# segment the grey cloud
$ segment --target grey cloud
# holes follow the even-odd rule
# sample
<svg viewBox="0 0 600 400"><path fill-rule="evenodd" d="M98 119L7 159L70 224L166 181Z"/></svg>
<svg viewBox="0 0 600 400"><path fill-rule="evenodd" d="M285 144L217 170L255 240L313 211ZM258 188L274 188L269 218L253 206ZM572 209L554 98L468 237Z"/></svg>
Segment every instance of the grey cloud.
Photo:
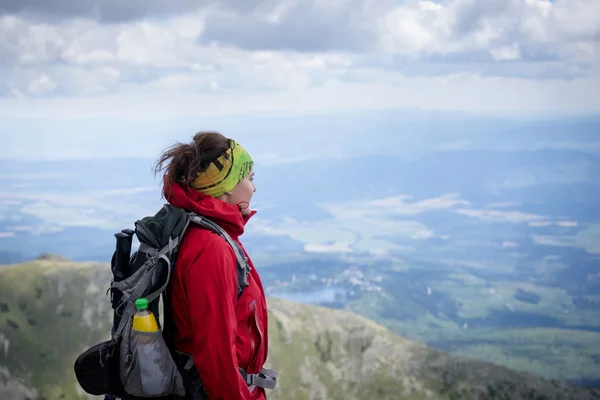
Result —
<svg viewBox="0 0 600 400"><path fill-rule="evenodd" d="M269 20L268 14L277 13L277 8L282 6L281 2L266 3L250 14L235 12L221 13L213 15L205 21L205 29L198 41L203 44L216 42L253 50L293 50L303 52L336 50L367 51L373 49L378 39L378 33L375 26L376 19L392 6L386 1L381 1L375 4L368 1L354 0L331 1L321 0L299 2L287 2L288 8L277 21Z"/></svg>
<svg viewBox="0 0 600 400"><path fill-rule="evenodd" d="M317 85L333 78L348 82L366 82L377 80L380 72L389 72L391 76L421 77L468 73L484 76L521 77L531 79L573 78L599 75L597 53L577 57L572 54L587 47L571 41L592 31L584 23L581 30L572 30L578 14L573 11L561 20L570 24L551 24L555 19L543 15L519 0L491 1L458 0L433 6L431 2L397 4L396 0L209 0L201 2L190 0L134 0L127 2L112 0L55 0L51 6L44 0L0 0L0 74L4 79L0 86L0 95L10 95L15 88L34 97L54 94L101 93L122 85L141 87L164 79L164 85L187 74L204 86L213 76L221 91L233 87L284 86L295 77L299 85ZM74 16L88 16L104 22L125 20L154 15L161 17L197 8L198 3L204 8L206 17L196 25L197 15L164 24L108 24L86 21L67 21ZM254 50L291 50L305 53L330 52L342 58L342 62L321 61L322 55L303 54L255 55L243 52L238 48ZM65 19L59 23L34 24L29 16L34 15L47 20L51 17ZM402 8L395 21L381 19L395 8ZM562 12L576 2L583 5L587 0L560 3ZM387 49L381 44L387 34L395 39ZM197 46L217 42L234 48ZM1 18L2 13L29 14L11 18ZM211 70L193 69L207 63L213 64ZM494 39L487 40L489 25ZM258 65L256 69L244 67L247 63ZM527 32L524 20L532 21ZM428 4L429 11L419 7ZM337 51L354 53L338 55Z"/></svg>
<svg viewBox="0 0 600 400"><path fill-rule="evenodd" d="M575 52L581 51L577 40L598 40L599 29L593 30L589 21L580 21L582 7L599 8L592 1L582 0L555 2L549 12L544 12L540 7L518 0L458 0L442 3L438 6L431 6L425 11L413 3L399 4L393 1L343 0L326 2L322 0L290 1L285 3L266 0L247 12L235 12L235 7L212 14L205 20L205 29L199 39L200 44L216 43L252 50L291 50L303 52L339 50L374 54L384 48L391 32L384 32L384 28L392 31L391 36L396 42L384 49L390 53L407 53L426 62L436 57L446 62L473 63L492 63L509 60L551 62L571 59ZM395 9L404 11L402 17L391 22L385 18ZM280 7L290 8L278 18L268 18ZM233 0L227 4L232 6L237 3ZM393 35L396 27L400 33Z"/></svg>
<svg viewBox="0 0 600 400"><path fill-rule="evenodd" d="M50 97L55 95L96 94L103 93L117 82L116 78L96 69L83 69L65 65L46 66L42 71L32 68L13 70L4 70L0 67L0 73L3 73L5 78L5 95L16 96Z"/></svg>
<svg viewBox="0 0 600 400"><path fill-rule="evenodd" d="M148 16L164 17L197 9L201 3L194 0L130 0L126 1L114 0L1 0L0 5L0 14L24 14L46 18L54 18L59 19L75 17L87 17L109 22L120 22Z"/></svg>
<svg viewBox="0 0 600 400"><path fill-rule="evenodd" d="M338 30L333 26L322 21L313 21L309 24L299 19L293 19L286 22L285 26L262 24L256 19L239 19L228 17L221 17L209 21L205 31L198 42L202 44L216 43L233 44L239 47L252 50L275 50L320 51L348 49L353 50L360 50L364 48L365 40L361 40L360 36L356 38L347 37L345 32Z"/></svg>
<svg viewBox="0 0 600 400"><path fill-rule="evenodd" d="M353 77L353 72L362 69L373 69L399 73L407 77L427 77L448 75L472 72L482 76L531 79L535 80L558 79L572 79L592 76L596 73L592 63L571 63L556 59L550 59L542 61L536 60L525 61L521 60L515 60L503 62L494 62L488 52L480 51L444 57L442 56L428 57L418 60L412 59L398 55L383 57L372 56L359 58L353 65L353 69L348 72L344 77Z"/></svg>
<svg viewBox="0 0 600 400"><path fill-rule="evenodd" d="M456 20L454 33L457 35L471 34L482 27L485 21L492 19L496 19L507 16L512 18L518 9L520 1L508 0L488 0L484 1L476 0L460 0L455 2L455 12ZM513 23L513 27L518 26L518 21L516 17Z"/></svg>
<svg viewBox="0 0 600 400"><path fill-rule="evenodd" d="M77 17L86 17L109 23L129 21L147 17L156 18L164 18L214 6L222 7L241 12L249 12L253 10L263 2L263 0L171 0L130 0L126 1L116 0L1 0L0 5L0 16L4 14L26 15L46 19L62 20Z"/></svg>
<svg viewBox="0 0 600 400"><path fill-rule="evenodd" d="M597 42L600 38L600 27L595 16L600 10L599 4L594 0L554 0L550 3L541 3L525 2L521 0L457 0L449 2L448 7L455 19L451 35L455 38L461 38L478 33L490 28L495 33L500 32L500 36L491 40L491 44L519 43L523 46L531 46L531 51L535 51L536 46L546 46L550 43L588 41Z"/></svg>

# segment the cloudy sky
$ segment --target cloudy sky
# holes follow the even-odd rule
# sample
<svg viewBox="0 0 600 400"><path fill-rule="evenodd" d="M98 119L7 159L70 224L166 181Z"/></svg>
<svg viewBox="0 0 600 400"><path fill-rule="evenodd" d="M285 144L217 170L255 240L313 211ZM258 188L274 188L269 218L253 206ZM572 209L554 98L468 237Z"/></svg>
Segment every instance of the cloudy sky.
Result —
<svg viewBox="0 0 600 400"><path fill-rule="evenodd" d="M183 116L214 115L249 112L293 112L406 107L484 112L597 112L600 108L600 0L421 0L219 0L198 2L191 0L1 0L0 13L0 118L49 118Z"/></svg>
<svg viewBox="0 0 600 400"><path fill-rule="evenodd" d="M297 122L281 122L281 116L313 113L345 115L376 110L421 110L502 115L522 114L552 116L600 113L600 0L228 0L85 0L0 0L0 157L88 157L100 154L129 156L153 154L174 140L187 140L196 130L215 129L231 135L269 130L273 136L298 127ZM270 115L279 118L279 122L255 122L247 116ZM358 125L368 130L368 120Z"/></svg>

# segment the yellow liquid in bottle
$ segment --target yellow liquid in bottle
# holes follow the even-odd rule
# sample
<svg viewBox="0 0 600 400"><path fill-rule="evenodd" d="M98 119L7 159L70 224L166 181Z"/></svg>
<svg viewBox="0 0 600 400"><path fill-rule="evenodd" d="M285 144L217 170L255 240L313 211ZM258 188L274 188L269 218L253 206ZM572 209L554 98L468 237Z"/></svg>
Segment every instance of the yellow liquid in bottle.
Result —
<svg viewBox="0 0 600 400"><path fill-rule="evenodd" d="M136 313L133 318L133 329L138 331L149 332L154 332L159 330L154 314L148 310L141 310Z"/></svg>
<svg viewBox="0 0 600 400"><path fill-rule="evenodd" d="M154 314L148 309L148 303L146 299L138 299L136 302L136 306L138 310L134 316L133 321L132 328L135 330L145 332L154 332L159 330Z"/></svg>

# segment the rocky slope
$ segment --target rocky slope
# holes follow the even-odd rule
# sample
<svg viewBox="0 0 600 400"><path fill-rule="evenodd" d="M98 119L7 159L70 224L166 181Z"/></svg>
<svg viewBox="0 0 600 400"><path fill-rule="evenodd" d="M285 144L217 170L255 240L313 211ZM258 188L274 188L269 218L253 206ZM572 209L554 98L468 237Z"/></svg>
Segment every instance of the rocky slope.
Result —
<svg viewBox="0 0 600 400"><path fill-rule="evenodd" d="M600 399L600 392L566 385L485 363L468 360L434 350L402 338L366 319L350 313L312 306L291 303L272 298L269 302L271 343L269 365L279 371L279 387L269 395L269 400L334 399ZM108 265L72 262L50 257L30 263L0 267L0 400L39 399L77 399L86 397L76 383L72 366L76 356L90 345L106 338L110 327L109 299L105 292L109 281Z"/></svg>

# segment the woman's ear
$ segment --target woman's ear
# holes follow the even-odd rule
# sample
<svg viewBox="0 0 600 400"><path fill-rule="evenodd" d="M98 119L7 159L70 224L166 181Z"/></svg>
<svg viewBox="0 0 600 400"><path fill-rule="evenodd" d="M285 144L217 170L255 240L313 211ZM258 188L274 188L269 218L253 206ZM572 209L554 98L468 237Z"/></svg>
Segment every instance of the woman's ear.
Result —
<svg viewBox="0 0 600 400"><path fill-rule="evenodd" d="M231 192L226 192L216 198L218 199L227 202L227 199L231 196Z"/></svg>

